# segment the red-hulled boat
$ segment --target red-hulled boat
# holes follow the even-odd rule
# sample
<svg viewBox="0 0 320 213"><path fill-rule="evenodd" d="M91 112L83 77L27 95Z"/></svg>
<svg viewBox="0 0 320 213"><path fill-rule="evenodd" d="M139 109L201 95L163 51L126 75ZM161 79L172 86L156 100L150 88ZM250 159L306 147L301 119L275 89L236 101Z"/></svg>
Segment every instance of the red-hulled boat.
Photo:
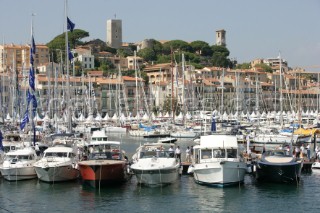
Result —
<svg viewBox="0 0 320 213"><path fill-rule="evenodd" d="M104 131L95 131L92 136L90 144L88 146L89 153L88 160L82 161L78 163L82 179L84 184L88 184L94 187L99 187L103 185L124 182L130 178L130 174L128 170L128 163L120 149L120 142L116 141L108 141Z"/></svg>

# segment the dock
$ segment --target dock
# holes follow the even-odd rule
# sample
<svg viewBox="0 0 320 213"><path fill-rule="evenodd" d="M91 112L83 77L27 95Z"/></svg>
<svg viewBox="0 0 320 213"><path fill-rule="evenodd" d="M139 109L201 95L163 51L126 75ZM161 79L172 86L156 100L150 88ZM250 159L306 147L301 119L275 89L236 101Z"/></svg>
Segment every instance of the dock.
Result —
<svg viewBox="0 0 320 213"><path fill-rule="evenodd" d="M191 164L191 162L181 162L182 172L183 175L191 175L188 173L188 169Z"/></svg>

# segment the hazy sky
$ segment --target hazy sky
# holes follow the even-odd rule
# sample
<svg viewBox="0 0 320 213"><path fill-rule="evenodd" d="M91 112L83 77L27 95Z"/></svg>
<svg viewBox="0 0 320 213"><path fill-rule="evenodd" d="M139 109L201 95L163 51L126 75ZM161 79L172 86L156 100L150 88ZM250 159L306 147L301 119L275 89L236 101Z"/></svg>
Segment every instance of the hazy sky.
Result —
<svg viewBox="0 0 320 213"><path fill-rule="evenodd" d="M91 36L85 40L97 39L106 40L106 21L115 17L122 20L124 42L136 42L148 38L159 40L167 40L180 39L186 41L202 40L207 42L211 45L215 43L215 30L225 29L227 33L227 47L230 51L230 58L236 58L239 63L248 62L257 58L264 58L277 57L280 51L282 57L288 61L289 66L294 67L298 66L302 67L319 66L315 68L306 70L320 71L320 0L201 0L82 0L68 0L68 15L78 28L88 31ZM36 43L47 43L57 35L63 32L64 20L64 0L0 0L0 35L6 43L24 44L30 41L31 14L36 13L34 20L34 34Z"/></svg>

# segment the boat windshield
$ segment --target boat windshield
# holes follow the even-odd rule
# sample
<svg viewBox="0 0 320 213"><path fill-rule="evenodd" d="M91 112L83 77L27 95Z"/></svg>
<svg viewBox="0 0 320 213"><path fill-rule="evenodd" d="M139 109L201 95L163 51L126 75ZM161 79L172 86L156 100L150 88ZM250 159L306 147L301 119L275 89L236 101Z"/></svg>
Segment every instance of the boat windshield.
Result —
<svg viewBox="0 0 320 213"><path fill-rule="evenodd" d="M90 151L89 158L91 160L96 160L100 159L105 160L121 160L122 155L121 157L120 146L118 145L103 144L99 145L90 145L89 148L89 153Z"/></svg>
<svg viewBox="0 0 320 213"><path fill-rule="evenodd" d="M9 160L15 159L17 161L25 161L31 159L33 159L32 156L28 155L17 155L15 156L11 155L7 155L5 158L6 161L11 161Z"/></svg>
<svg viewBox="0 0 320 213"><path fill-rule="evenodd" d="M68 153L66 152L46 152L44 156L45 157L68 157Z"/></svg>
<svg viewBox="0 0 320 213"><path fill-rule="evenodd" d="M172 151L146 151L144 152L140 152L140 158L150 158L154 157L165 158L174 158L174 152Z"/></svg>

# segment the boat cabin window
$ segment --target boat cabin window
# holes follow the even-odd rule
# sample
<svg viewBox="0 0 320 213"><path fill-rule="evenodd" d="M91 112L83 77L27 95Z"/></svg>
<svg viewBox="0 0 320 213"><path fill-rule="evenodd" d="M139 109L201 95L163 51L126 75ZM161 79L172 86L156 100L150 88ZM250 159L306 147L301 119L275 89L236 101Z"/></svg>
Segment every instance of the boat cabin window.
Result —
<svg viewBox="0 0 320 213"><path fill-rule="evenodd" d="M225 150L223 149L213 149L213 158L225 158Z"/></svg>
<svg viewBox="0 0 320 213"><path fill-rule="evenodd" d="M237 149L227 149L227 158L236 158L237 156Z"/></svg>
<svg viewBox="0 0 320 213"><path fill-rule="evenodd" d="M15 158L15 156L11 155L6 155L4 159L6 161L10 161L10 160Z"/></svg>
<svg viewBox="0 0 320 213"><path fill-rule="evenodd" d="M210 149L202 149L201 152L201 159L208 159L212 158L212 150Z"/></svg>
<svg viewBox="0 0 320 213"><path fill-rule="evenodd" d="M14 150L17 148L14 146L4 146L4 152L7 153L10 151Z"/></svg>
<svg viewBox="0 0 320 213"><path fill-rule="evenodd" d="M90 145L89 148L90 153L89 158L98 160L99 159L121 159L121 154L119 145L101 144L99 145Z"/></svg>
<svg viewBox="0 0 320 213"><path fill-rule="evenodd" d="M45 157L68 157L68 153L64 152L46 152L45 155Z"/></svg>
<svg viewBox="0 0 320 213"><path fill-rule="evenodd" d="M174 153L171 151L163 151L157 150L159 151L150 151L140 152L140 158L150 158L155 157L170 158L174 158Z"/></svg>

